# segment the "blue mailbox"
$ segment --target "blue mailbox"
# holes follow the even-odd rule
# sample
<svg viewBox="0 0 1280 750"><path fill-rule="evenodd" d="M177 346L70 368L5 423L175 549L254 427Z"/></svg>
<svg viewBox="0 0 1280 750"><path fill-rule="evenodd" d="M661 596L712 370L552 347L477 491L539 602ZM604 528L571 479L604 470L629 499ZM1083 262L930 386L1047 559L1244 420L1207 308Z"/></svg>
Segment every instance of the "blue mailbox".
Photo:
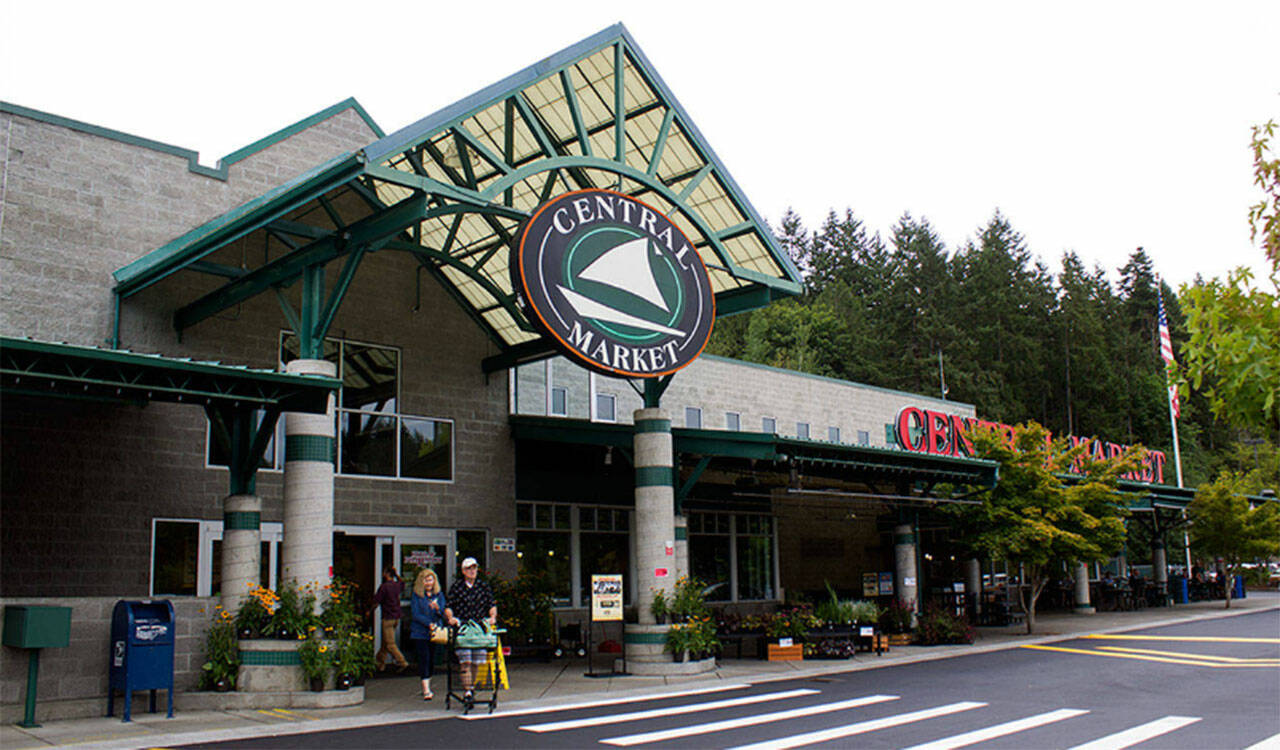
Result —
<svg viewBox="0 0 1280 750"><path fill-rule="evenodd" d="M131 721L131 699L134 691L150 689L150 712L156 713L156 690L168 689L168 718L173 717L173 698L175 633L174 608L169 600L119 601L114 607L112 621L108 705L108 716L114 715L115 690L121 690L124 694L123 722Z"/></svg>

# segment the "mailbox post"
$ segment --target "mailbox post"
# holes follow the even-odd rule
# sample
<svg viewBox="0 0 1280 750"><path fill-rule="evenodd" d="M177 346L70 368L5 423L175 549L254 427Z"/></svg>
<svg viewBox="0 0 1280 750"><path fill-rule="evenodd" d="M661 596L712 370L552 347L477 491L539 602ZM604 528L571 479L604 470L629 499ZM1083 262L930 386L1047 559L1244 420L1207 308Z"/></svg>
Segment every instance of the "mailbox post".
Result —
<svg viewBox="0 0 1280 750"><path fill-rule="evenodd" d="M168 718L173 717L173 684L175 636L174 609L169 600L148 601L118 601L114 608L112 619L108 706L107 716L114 715L115 690L122 690L124 694L123 722L131 722L131 702L133 691L150 690L149 712L156 713L156 690L168 689Z"/></svg>
<svg viewBox="0 0 1280 750"><path fill-rule="evenodd" d="M49 647L67 647L69 643L71 612L71 607L19 605L9 605L4 607L3 645L29 649L28 677L23 721L18 725L28 728L41 726L35 721L35 708L38 677L39 649Z"/></svg>

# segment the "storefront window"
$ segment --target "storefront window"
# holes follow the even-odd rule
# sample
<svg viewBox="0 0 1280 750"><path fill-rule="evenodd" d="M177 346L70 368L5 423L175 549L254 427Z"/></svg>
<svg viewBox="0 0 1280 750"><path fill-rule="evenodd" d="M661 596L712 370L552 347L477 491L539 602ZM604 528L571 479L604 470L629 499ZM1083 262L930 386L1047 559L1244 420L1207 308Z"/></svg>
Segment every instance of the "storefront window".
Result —
<svg viewBox="0 0 1280 750"><path fill-rule="evenodd" d="M340 475L380 477L450 482L453 477L453 446L454 426L452 421L398 413L400 351L395 348L327 338L324 343L324 358L338 365L338 376L343 383L337 411L337 470ZM286 363L298 357L297 336L286 332L281 339L281 362ZM209 464L226 463L225 457L214 453L211 446ZM273 459L279 467L278 452L268 448Z"/></svg>
<svg viewBox="0 0 1280 750"><path fill-rule="evenodd" d="M457 530L456 535L456 548L455 555L458 568L457 575L461 575L460 570L461 562L468 557L473 557L479 562L482 573L487 571L487 533L483 530Z"/></svg>
<svg viewBox="0 0 1280 750"><path fill-rule="evenodd" d="M707 585L708 600L715 601L774 599L776 595L774 571L774 545L771 516L744 513L735 517L725 513L691 513L688 520L690 565L692 574Z"/></svg>
<svg viewBox="0 0 1280 750"><path fill-rule="evenodd" d="M624 585L624 602L629 603L632 595L633 583L629 574L629 540L627 534L591 532L580 533L579 545L580 555L580 572L579 599L583 606L590 605L590 584L592 575L601 574L622 574Z"/></svg>
<svg viewBox="0 0 1280 750"><path fill-rule="evenodd" d="M739 600L774 598L773 573L773 556L772 520L769 516L754 515L739 515L736 519L736 544Z"/></svg>
<svg viewBox="0 0 1280 750"><path fill-rule="evenodd" d="M341 412L339 418L341 441L340 474L395 476L395 418L356 412Z"/></svg>
<svg viewBox="0 0 1280 750"><path fill-rule="evenodd" d="M199 536L200 522L155 520L153 528L152 596L195 596L197 592Z"/></svg>
<svg viewBox="0 0 1280 750"><path fill-rule="evenodd" d="M452 445L452 424L444 421L421 418L402 417L400 421L400 466L401 476L413 478L447 480L452 477L453 450Z"/></svg>
<svg viewBox="0 0 1280 750"><path fill-rule="evenodd" d="M569 606L571 602L570 534L561 532L521 531L517 539L518 572L522 576L539 576L550 592L555 606Z"/></svg>

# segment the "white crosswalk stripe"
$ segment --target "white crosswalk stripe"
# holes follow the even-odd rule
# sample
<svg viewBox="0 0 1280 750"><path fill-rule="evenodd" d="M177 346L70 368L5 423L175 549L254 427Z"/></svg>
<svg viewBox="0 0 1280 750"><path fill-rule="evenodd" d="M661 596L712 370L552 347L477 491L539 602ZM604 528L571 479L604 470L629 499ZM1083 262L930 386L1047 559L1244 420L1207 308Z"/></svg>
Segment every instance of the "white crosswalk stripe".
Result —
<svg viewBox="0 0 1280 750"><path fill-rule="evenodd" d="M1003 723L926 743L914 746L905 750L949 750L966 746L990 739L1004 736L1089 713L1085 710L1075 709L1061 709Z"/></svg>
<svg viewBox="0 0 1280 750"><path fill-rule="evenodd" d="M1245 749L1246 750L1280 750L1280 734L1277 734L1261 741Z"/></svg>
<svg viewBox="0 0 1280 750"><path fill-rule="evenodd" d="M1178 729L1201 720L1200 717L1174 716L1168 716L1076 746L1070 750L1120 750Z"/></svg>
<svg viewBox="0 0 1280 750"><path fill-rule="evenodd" d="M574 703L542 706L520 709L506 709L496 714L474 714L456 717L465 720L503 719L514 716L557 712L637 702L645 702L718 692L723 692L748 688L750 684L732 684L638 696L626 696Z"/></svg>
<svg viewBox="0 0 1280 750"><path fill-rule="evenodd" d="M807 689L798 689L775 693L771 693L679 706L672 706L629 713L596 716L579 719L520 726L522 730L539 733L574 729L684 714L755 704L816 694L819 690Z"/></svg>
<svg viewBox="0 0 1280 750"><path fill-rule="evenodd" d="M899 696L885 695L872 695L859 698L740 718L625 736L602 739L601 743L620 746L628 746L716 732L832 712L889 701L897 700Z"/></svg>
<svg viewBox="0 0 1280 750"><path fill-rule="evenodd" d="M983 707L989 704L979 702L959 702L931 708L857 723L825 730L816 731L739 747L734 750L781 750L838 739L896 726Z"/></svg>

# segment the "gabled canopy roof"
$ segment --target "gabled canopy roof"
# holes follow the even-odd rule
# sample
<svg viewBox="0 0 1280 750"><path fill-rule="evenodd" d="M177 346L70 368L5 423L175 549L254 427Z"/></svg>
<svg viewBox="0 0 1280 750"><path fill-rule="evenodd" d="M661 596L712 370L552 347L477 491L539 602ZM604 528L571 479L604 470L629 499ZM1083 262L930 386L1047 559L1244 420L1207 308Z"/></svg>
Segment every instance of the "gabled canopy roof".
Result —
<svg viewBox="0 0 1280 750"><path fill-rule="evenodd" d="M509 240L537 204L570 190L601 186L629 193L665 212L694 241L709 269L720 315L747 310L801 290L799 273L624 27L615 25L459 102L351 154L341 156L191 232L115 272L117 294L124 299L178 271L195 271L229 279L224 284L175 311L175 324L180 330L257 294L299 278L304 271L346 257L340 283L346 284L364 252L387 250L410 253L451 292L504 353L489 369L551 351L518 307L508 268ZM270 254L260 266L246 270L208 261L231 243L260 235Z"/></svg>

